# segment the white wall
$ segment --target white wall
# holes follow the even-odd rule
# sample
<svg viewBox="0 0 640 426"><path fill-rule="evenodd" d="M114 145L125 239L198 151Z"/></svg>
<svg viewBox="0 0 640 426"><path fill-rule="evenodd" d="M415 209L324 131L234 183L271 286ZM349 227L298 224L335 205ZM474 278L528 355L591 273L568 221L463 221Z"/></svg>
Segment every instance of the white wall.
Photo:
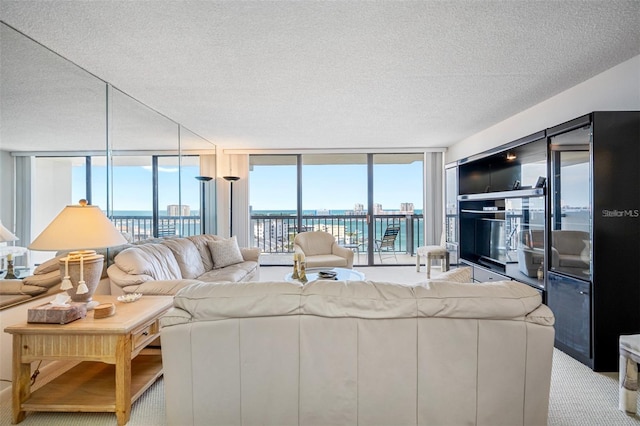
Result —
<svg viewBox="0 0 640 426"><path fill-rule="evenodd" d="M455 144L449 148L446 154L446 164L484 151L570 120L594 111L636 110L640 110L640 55L639 55L612 68L551 98Z"/></svg>
<svg viewBox="0 0 640 426"><path fill-rule="evenodd" d="M13 200L14 172L14 160L8 151L0 151L0 220L6 228L13 231L13 222L14 218L13 213Z"/></svg>

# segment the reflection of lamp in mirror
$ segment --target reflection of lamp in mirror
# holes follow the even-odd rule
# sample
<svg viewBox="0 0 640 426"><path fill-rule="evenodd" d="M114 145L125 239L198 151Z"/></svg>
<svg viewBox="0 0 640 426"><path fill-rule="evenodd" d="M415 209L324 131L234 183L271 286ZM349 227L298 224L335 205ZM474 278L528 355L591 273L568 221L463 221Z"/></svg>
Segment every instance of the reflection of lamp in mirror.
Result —
<svg viewBox="0 0 640 426"><path fill-rule="evenodd" d="M237 176L223 176L223 177L226 181L230 182L230 198L229 203L230 209L229 207L230 215L229 213L230 231L230 238L233 234L232 218L233 208L233 183L239 180L241 178Z"/></svg>
<svg viewBox="0 0 640 426"><path fill-rule="evenodd" d="M6 256L7 268L7 273L4 278L7 279L15 279L17 278L14 272L13 259L14 256L20 256L28 250L26 248L13 246L0 246L0 256ZM0 223L0 243L11 242L18 240L18 238L10 231Z"/></svg>
<svg viewBox="0 0 640 426"><path fill-rule="evenodd" d="M60 259L60 268L63 279L61 289L66 290L73 301L87 303L87 308L92 310L99 302L93 302L92 297L102 274L104 256L96 253L94 249L107 248L127 243L125 239L101 210L98 206L87 205L86 200L80 200L80 205L67 205L31 244L29 248L33 250L48 251L70 250L66 257Z"/></svg>
<svg viewBox="0 0 640 426"><path fill-rule="evenodd" d="M200 216L201 230L201 234L205 234L205 223L206 219L205 212L205 205L206 201L205 194L205 186L206 182L212 181L212 177L206 176L197 176L194 178L201 182L200 195Z"/></svg>

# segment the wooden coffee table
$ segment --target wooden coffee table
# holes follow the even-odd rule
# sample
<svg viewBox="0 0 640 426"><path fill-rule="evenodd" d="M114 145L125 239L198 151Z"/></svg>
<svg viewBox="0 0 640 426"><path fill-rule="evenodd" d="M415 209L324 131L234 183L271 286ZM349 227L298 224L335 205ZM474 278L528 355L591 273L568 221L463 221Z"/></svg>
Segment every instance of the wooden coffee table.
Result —
<svg viewBox="0 0 640 426"><path fill-rule="evenodd" d="M20 423L28 411L91 412L115 412L118 425L124 425L129 421L132 403L162 375L162 359L159 350L143 352L144 348L160 335L159 317L172 306L173 296L145 296L133 303L118 302L114 296L96 296L100 303L113 302L116 306L115 316L95 320L91 310L85 318L63 325L22 323L5 328L5 332L13 334L12 409L12 423ZM83 361L32 393L30 383L31 363L40 360Z"/></svg>

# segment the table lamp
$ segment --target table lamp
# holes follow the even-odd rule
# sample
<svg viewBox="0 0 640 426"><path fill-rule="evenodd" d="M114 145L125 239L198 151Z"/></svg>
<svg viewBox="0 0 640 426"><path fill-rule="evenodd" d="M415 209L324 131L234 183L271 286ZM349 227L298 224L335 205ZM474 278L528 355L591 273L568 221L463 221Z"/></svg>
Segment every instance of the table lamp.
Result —
<svg viewBox="0 0 640 426"><path fill-rule="evenodd" d="M0 255L7 257L7 273L4 279L15 279L17 278L14 272L13 261L13 256L19 256L23 254L28 250L26 248L13 246L2 246L0 249ZM0 223L0 242L13 242L19 239L10 231Z"/></svg>
<svg viewBox="0 0 640 426"><path fill-rule="evenodd" d="M72 301L77 302L87 303L87 309L91 309L99 303L92 301L92 296L101 278L104 259L104 255L96 254L95 250L125 244L126 240L101 210L98 206L87 205L86 200L80 200L79 205L69 205L64 208L35 240L29 246L30 250L51 251L69 250L68 255L60 260L60 268L62 279L61 289L66 290Z"/></svg>

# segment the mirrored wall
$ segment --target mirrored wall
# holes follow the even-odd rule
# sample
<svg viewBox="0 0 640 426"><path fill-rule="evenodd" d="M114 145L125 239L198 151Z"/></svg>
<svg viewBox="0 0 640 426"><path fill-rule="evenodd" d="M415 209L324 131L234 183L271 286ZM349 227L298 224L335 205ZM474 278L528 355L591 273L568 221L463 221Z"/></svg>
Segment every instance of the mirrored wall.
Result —
<svg viewBox="0 0 640 426"><path fill-rule="evenodd" d="M215 233L215 179L203 187L195 176L215 176L216 146L162 114L0 21L0 153L1 184L0 189L0 219L20 240L6 244L27 247L66 205L77 203L80 197L101 208L118 228L133 241L159 236L199 234L204 221L208 233ZM56 253L33 252L15 259L15 264L29 274L34 266L51 258Z"/></svg>

